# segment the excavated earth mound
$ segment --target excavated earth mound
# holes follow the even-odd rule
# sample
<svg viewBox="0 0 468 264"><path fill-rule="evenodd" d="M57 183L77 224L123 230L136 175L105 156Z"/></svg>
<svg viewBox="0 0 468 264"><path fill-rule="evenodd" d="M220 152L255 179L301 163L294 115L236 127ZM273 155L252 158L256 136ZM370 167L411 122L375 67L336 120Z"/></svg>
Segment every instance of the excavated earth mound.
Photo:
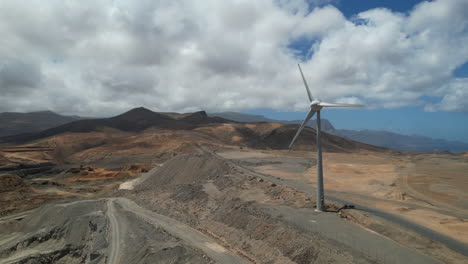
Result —
<svg viewBox="0 0 468 264"><path fill-rule="evenodd" d="M192 184L207 180L212 180L216 178L231 173L231 167L226 163L218 159L214 159L210 154L204 153L196 153L194 154L183 154L179 155L165 163L155 174L154 176L146 180L144 184L138 186L137 190L142 190L150 188L153 186L173 185L182 184Z"/></svg>

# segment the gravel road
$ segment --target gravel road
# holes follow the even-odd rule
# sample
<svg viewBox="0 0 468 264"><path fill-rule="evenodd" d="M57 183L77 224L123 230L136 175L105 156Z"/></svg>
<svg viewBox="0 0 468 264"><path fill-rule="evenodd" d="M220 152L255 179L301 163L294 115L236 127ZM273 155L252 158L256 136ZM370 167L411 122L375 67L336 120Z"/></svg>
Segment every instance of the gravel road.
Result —
<svg viewBox="0 0 468 264"><path fill-rule="evenodd" d="M212 238L191 227L176 220L160 214L144 209L131 200L124 198L112 198L108 200L108 216L111 222L112 237L109 252L108 263L120 263L119 258L119 243L120 237L119 230L123 228L115 216L116 212L114 203L118 205L124 210L133 213L143 220L158 228L161 228L175 237L181 239L190 246L198 249L204 252L205 254L218 263L225 263L229 264L240 263L249 263L248 261L232 252Z"/></svg>
<svg viewBox="0 0 468 264"><path fill-rule="evenodd" d="M437 242L465 256L468 256L468 245L460 242L442 234L400 217L372 207L354 202L356 201L351 202L328 194L325 192L326 196L324 197L328 200L334 201L343 204L353 204L357 210L360 210L368 212L398 225L404 228L415 232L421 235ZM199 147L204 151L211 154L215 157L223 160L238 170L250 175L270 181L276 184L284 186L306 193L313 195L315 195L315 189L310 186L295 182L291 180L279 179L275 177L263 174L257 173L239 165L232 161L223 157L204 147Z"/></svg>
<svg viewBox="0 0 468 264"><path fill-rule="evenodd" d="M108 254L107 263L109 264L120 263L119 259L120 249L120 236L121 228L119 227L119 223L115 215L116 214L113 200L109 199L107 203L107 215L109 219L110 225L110 239L109 246L108 250L109 250Z"/></svg>
<svg viewBox="0 0 468 264"><path fill-rule="evenodd" d="M168 217L142 208L132 201L125 198L101 199L74 200L55 202L27 212L6 217L0 218L0 264L19 263L65 263L69 264L88 263L92 264L147 263L214 263L251 263L214 239L187 225Z"/></svg>

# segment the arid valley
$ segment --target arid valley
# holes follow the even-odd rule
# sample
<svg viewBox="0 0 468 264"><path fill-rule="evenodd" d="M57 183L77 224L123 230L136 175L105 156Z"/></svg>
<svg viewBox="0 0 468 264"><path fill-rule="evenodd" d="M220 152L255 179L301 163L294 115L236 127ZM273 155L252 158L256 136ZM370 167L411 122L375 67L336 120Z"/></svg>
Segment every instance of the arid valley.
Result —
<svg viewBox="0 0 468 264"><path fill-rule="evenodd" d="M468 155L464 153L398 151L368 145L323 133L322 140L324 156L325 200L327 212L314 212L316 179L315 130L307 127L292 150L287 147L298 126L276 123L242 123L209 116L204 112L182 114L153 112L144 108L137 108L118 116L110 118L78 120L40 132L0 138L0 263L467 263L468 256Z"/></svg>

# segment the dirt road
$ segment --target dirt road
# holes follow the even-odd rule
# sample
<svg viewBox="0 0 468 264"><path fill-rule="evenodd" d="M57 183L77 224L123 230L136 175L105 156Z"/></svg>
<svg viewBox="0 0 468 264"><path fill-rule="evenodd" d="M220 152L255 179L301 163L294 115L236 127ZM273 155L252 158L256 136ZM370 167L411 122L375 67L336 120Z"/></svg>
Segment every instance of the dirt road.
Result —
<svg viewBox="0 0 468 264"><path fill-rule="evenodd" d="M145 209L139 206L131 200L124 198L113 198L108 200L108 214L111 224L111 235L112 237L109 249L109 255L107 263L120 263L119 259L120 249L120 230L124 228L118 220L116 216L120 211L115 209L115 205L120 206L122 210L130 212L138 216L143 220L157 228L162 228L173 236L181 239L191 247L196 248L202 251L208 256L218 263L248 263L250 262L232 252L220 244L212 238L189 226L171 218Z"/></svg>
<svg viewBox="0 0 468 264"><path fill-rule="evenodd" d="M83 263L98 264L109 263L114 264L139 262L137 263L251 263L219 243L214 239L178 221L142 208L132 201L124 198L110 198L105 199L71 200L51 203L31 211L6 217L0 218L0 264L15 263L67 263L74 264Z"/></svg>
<svg viewBox="0 0 468 264"><path fill-rule="evenodd" d="M119 257L120 251L120 232L121 228L119 227L119 223L116 218L115 214L115 210L114 203L112 199L109 199L107 203L107 214L110 224L109 228L110 230L110 237L107 261L108 264L120 263Z"/></svg>

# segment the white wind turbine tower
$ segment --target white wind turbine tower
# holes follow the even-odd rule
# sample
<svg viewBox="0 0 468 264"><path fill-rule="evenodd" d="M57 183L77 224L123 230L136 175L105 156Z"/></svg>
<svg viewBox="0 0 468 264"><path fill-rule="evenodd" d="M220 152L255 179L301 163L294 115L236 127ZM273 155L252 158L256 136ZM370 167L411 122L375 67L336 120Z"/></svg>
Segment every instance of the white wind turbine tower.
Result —
<svg viewBox="0 0 468 264"><path fill-rule="evenodd" d="M317 152L317 196L316 203L317 203L315 211L322 212L324 211L324 193L323 180L322 157L321 142L320 138L321 130L321 126L320 111L325 107L364 107L364 105L353 104L331 103L322 102L313 98L301 68L299 64L298 65L299 69L305 86L310 103L310 110L294 137L289 146L290 149L294 143L308 121L317 113L317 123L316 130L317 134L316 138Z"/></svg>

